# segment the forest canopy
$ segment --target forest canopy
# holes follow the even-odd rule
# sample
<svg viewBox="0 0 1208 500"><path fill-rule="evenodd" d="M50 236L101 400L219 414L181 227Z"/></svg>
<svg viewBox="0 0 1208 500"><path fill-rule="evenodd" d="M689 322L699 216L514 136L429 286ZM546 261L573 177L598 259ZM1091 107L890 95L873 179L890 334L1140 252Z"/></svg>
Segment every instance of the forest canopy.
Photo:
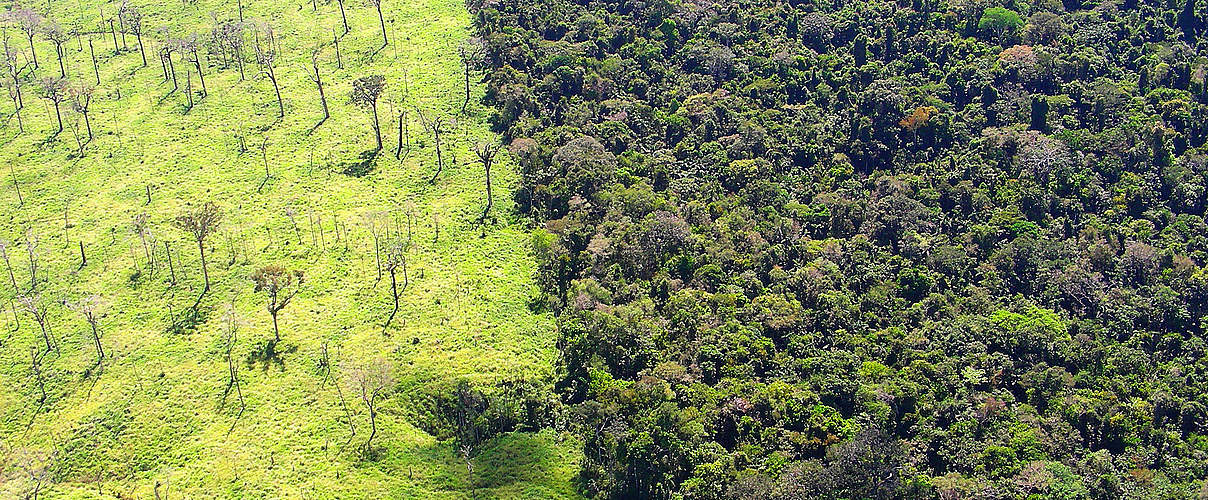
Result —
<svg viewBox="0 0 1208 500"><path fill-rule="evenodd" d="M936 1L485 0L471 5L487 68L487 100L498 108L493 120L524 172L515 197L519 209L544 227L533 239L544 303L556 312L561 366L556 388L572 424L585 435L579 486L595 498L1026 498L1191 498L1208 496L1208 367L1204 315L1208 302L1208 231L1204 219L1208 174L1203 1Z"/></svg>

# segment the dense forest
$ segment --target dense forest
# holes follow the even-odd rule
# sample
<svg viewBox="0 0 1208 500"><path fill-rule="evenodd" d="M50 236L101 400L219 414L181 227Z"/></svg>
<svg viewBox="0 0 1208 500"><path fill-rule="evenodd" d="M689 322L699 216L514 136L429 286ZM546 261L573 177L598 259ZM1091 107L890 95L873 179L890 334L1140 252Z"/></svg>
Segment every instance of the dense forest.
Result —
<svg viewBox="0 0 1208 500"><path fill-rule="evenodd" d="M1208 369L1204 314L1208 303L1208 230L1204 218L1208 180L1208 90L1205 85L1206 9L1204 2L915 0L911 1L707 0L482 0L472 3L494 123L523 170L516 207L542 227L533 238L543 305L558 315L557 407L530 394L523 407L494 412L462 393L459 425L466 426L466 401L479 412L474 435L554 421L585 436L578 486L595 498L1203 498L1208 496Z"/></svg>

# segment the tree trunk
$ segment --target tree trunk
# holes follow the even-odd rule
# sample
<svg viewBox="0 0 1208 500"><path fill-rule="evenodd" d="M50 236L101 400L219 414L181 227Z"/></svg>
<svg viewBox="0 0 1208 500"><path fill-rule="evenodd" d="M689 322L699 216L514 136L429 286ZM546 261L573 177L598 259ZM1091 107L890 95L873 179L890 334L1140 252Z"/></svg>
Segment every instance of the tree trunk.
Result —
<svg viewBox="0 0 1208 500"><path fill-rule="evenodd" d="M273 311L271 315L274 329L275 339L276 342L280 342L279 330L278 328L277 313Z"/></svg>
<svg viewBox="0 0 1208 500"><path fill-rule="evenodd" d="M92 40L90 38L89 43L90 53L94 68L94 72L96 79L97 86L100 86L101 82L99 74L99 66L96 58Z"/></svg>
<svg viewBox="0 0 1208 500"><path fill-rule="evenodd" d="M377 110L375 102L372 107L373 113L373 117L374 121L373 123L375 134L377 150L379 152L382 148L382 142L380 130L379 119Z"/></svg>
<svg viewBox="0 0 1208 500"><path fill-rule="evenodd" d="M60 106L58 101L55 101L54 104L55 106L56 116L58 123L58 130L56 134L63 132L63 124L61 119Z"/></svg>
<svg viewBox="0 0 1208 500"><path fill-rule="evenodd" d="M208 96L208 92L205 83L202 68L200 61L199 54L195 48L193 52L194 58L194 62L197 69L198 69L200 82L202 86L202 96Z"/></svg>
<svg viewBox="0 0 1208 500"><path fill-rule="evenodd" d="M387 33L381 8L381 0L376 0L375 3L377 10L382 31L383 39L383 48L388 45Z"/></svg>
<svg viewBox="0 0 1208 500"><path fill-rule="evenodd" d="M147 62L144 45L141 36L141 28L136 34L137 40L139 45L140 53L142 59L142 63L143 67L147 67Z"/></svg>
<svg viewBox="0 0 1208 500"><path fill-rule="evenodd" d="M350 31L350 29L347 22L344 3L344 0L338 0L344 28L344 34L348 34Z"/></svg>
<svg viewBox="0 0 1208 500"><path fill-rule="evenodd" d="M277 80L270 67L269 76L272 83L274 87L275 92L279 106L279 118L284 118L284 113L283 102L279 87Z"/></svg>
<svg viewBox="0 0 1208 500"><path fill-rule="evenodd" d="M31 32L28 37L31 50L32 61L34 66L35 70L39 69L38 61L36 55L36 51L34 43L34 36Z"/></svg>

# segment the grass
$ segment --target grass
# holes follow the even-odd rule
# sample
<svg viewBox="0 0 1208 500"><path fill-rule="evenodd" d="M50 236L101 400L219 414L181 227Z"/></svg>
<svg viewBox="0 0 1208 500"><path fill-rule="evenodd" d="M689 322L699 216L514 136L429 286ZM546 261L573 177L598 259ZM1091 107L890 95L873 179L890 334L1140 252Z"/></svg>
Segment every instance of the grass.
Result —
<svg viewBox="0 0 1208 500"><path fill-rule="evenodd" d="M0 468L0 496L20 495L33 485L19 464L47 465L46 498L154 498L156 489L172 498L572 498L577 448L571 437L550 431L506 435L477 449L472 474L452 443L437 440L407 421L408 401L466 378L479 382L549 375L555 351L551 316L528 307L535 290L525 224L513 215L509 194L518 174L506 157L494 168L496 221L483 226L476 222L485 202L484 175L469 149L475 141L493 139L484 121L488 111L474 103L445 139L453 160L433 185L436 148L411 111L412 153L401 163L392 156L399 109L415 106L430 115L452 116L461 105L461 67L455 47L469 35L469 14L454 0L409 0L383 3L391 43L382 50L376 11L368 4L345 2L352 31L339 42L344 69L337 69L331 39L340 28L339 5L244 1L245 19L270 21L281 47L277 68L285 101L285 119L278 120L274 92L249 59L246 81L212 55L205 73L207 97L194 77L194 107L165 81L153 48L166 36L210 32L212 11L222 20L237 16L235 3L204 0L194 3L134 1L146 18L149 65L143 68L133 35L116 55L110 34L88 35L66 43L70 78L92 81L88 36L99 59L101 78L91 109L95 138L80 154L76 142L83 120L64 105L68 130L56 136L53 110L25 81L24 133L19 133L11 102L0 103L0 165L4 165L0 240L6 241L19 290L0 279ZM14 301L29 288L26 235L37 242L37 293L48 306L50 326L61 347L42 360L49 398L41 405L29 347L42 341L36 323ZM207 245L213 289L202 301L197 321L181 322L203 287L197 246L171 220L207 200L218 204L224 221ZM388 277L378 281L372 230L411 235L407 256L409 284L392 327L382 329L391 306ZM367 412L355 394L350 373L377 358L390 360L397 381L381 408L374 454L360 453L369 426ZM374 143L368 114L346 102L353 78L384 74L388 84L380 105L386 149L361 177L344 174ZM265 296L252 291L251 272L268 263L305 271L302 291L280 314L282 342L275 345ZM68 29L95 31L101 13L112 14L118 3L82 0L35 6ZM102 297L100 328L107 358L97 366L84 316L64 306L90 294ZM239 340L233 347L247 409L240 413L236 393L227 394L226 324L234 316ZM322 124L317 90L305 73L311 51L322 46L320 60L332 117ZM150 269L133 220L145 213L159 266ZM39 76L58 75L53 47L38 37ZM348 400L358 434L351 436L334 384ZM163 243L169 243L178 283L171 284ZM9 29L10 45L28 51L23 36ZM333 379L328 379L322 353L326 344ZM175 61L181 87L188 64ZM88 262L80 267L79 243L83 242ZM272 177L263 182L265 159Z"/></svg>

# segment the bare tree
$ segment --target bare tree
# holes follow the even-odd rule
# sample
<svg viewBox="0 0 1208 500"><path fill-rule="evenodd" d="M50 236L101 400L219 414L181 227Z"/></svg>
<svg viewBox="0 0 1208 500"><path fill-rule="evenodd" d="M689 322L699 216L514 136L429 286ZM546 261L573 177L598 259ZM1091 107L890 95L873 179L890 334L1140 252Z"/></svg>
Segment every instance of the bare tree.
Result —
<svg viewBox="0 0 1208 500"><path fill-rule="evenodd" d="M378 15L381 27L383 42L382 49L388 45L387 32L384 22L384 17L382 11L382 0L369 0L371 4L373 4L376 9Z"/></svg>
<svg viewBox="0 0 1208 500"><path fill-rule="evenodd" d="M200 301L210 290L210 284L205 249L205 241L207 237L217 230L221 220L221 216L216 205L211 202L207 202L203 205L187 212L177 217L174 222L181 229L189 233L194 238L198 245L204 281L204 288L193 307L196 308Z"/></svg>
<svg viewBox="0 0 1208 500"><path fill-rule="evenodd" d="M9 46L8 41L7 33L5 33L3 41L4 48L3 61L6 76L11 79L11 84L8 85L10 97L14 101L15 111L19 126L19 131L23 133L23 123L21 112L24 106L21 88L20 75L29 64L18 64L19 59L17 51Z"/></svg>
<svg viewBox="0 0 1208 500"><path fill-rule="evenodd" d="M128 29L133 32L136 37L139 47L143 67L147 67L147 61L142 37L143 31L143 17L140 11L125 0L123 1L118 13L119 18L123 20Z"/></svg>
<svg viewBox="0 0 1208 500"><path fill-rule="evenodd" d="M69 304L69 307L83 315L90 327L97 356L97 365L101 364L105 356L98 327L99 322L98 311L102 306L102 302L100 297L96 295L89 295L72 304Z"/></svg>
<svg viewBox="0 0 1208 500"><path fill-rule="evenodd" d="M284 114L283 99L282 99L274 65L277 57L277 50L274 30L270 25L266 24L262 28L264 37L262 41L260 37L256 37L256 58L261 70L262 74L269 78L274 88L279 106L279 118L283 118Z"/></svg>
<svg viewBox="0 0 1208 500"><path fill-rule="evenodd" d="M226 397L230 392L232 388L236 391L239 400L240 408L236 421L240 417L246 408L246 403L242 394L241 385L239 378L237 365L234 361L234 347L237 342L237 336L240 320L235 310L234 303L234 298L232 298L232 303L228 308L225 318L226 322L226 332L225 338L229 380L223 395L224 402Z"/></svg>
<svg viewBox="0 0 1208 500"><path fill-rule="evenodd" d="M434 184L443 170L442 135L447 131L445 127L450 123L443 117L438 116L430 120L428 120L421 110L417 108L421 121L425 128L433 134L437 160L437 169L433 176L429 181L430 184Z"/></svg>
<svg viewBox="0 0 1208 500"><path fill-rule="evenodd" d="M44 20L42 16L30 9L18 7L8 13L8 17L25 34L29 43L30 47L33 66L35 70L39 68L34 41L34 37L38 33L40 25Z"/></svg>
<svg viewBox="0 0 1208 500"><path fill-rule="evenodd" d="M475 154L483 165L485 173L486 191L487 202L482 215L480 218L480 222L486 221L493 206L493 199L491 173L491 169L495 157L503 145L497 142L491 142L480 142L475 145L474 150Z"/></svg>
<svg viewBox="0 0 1208 500"><path fill-rule="evenodd" d="M88 83L82 82L78 82L68 87L68 93L72 99L72 107L74 111L81 114L84 118L87 130L89 142L93 139L93 133L91 128L89 110L94 91L94 87Z"/></svg>
<svg viewBox="0 0 1208 500"><path fill-rule="evenodd" d="M352 83L353 87L350 98L351 103L361 108L371 110L373 119L372 123L375 134L377 151L383 148L377 108L377 102L386 85L384 75L371 75L356 79Z"/></svg>
<svg viewBox="0 0 1208 500"><path fill-rule="evenodd" d="M45 386L45 380L41 364L41 359L43 354L36 345L30 345L31 365L31 369L39 386L40 396L39 403L45 403L48 397Z"/></svg>
<svg viewBox="0 0 1208 500"><path fill-rule="evenodd" d="M399 310L400 304L400 293L406 290L409 285L406 260L406 245L400 242L392 244L387 250L384 266L390 276L393 301L393 308L387 320L383 326L383 333L385 333ZM401 268L403 276L403 283L401 291L398 284L397 273Z"/></svg>
<svg viewBox="0 0 1208 500"><path fill-rule="evenodd" d="M330 116L328 104L326 99L322 80L318 62L318 57L320 53L320 49L315 49L311 55L311 68L308 72L308 76L317 86L324 114L323 118L316 124L316 128L325 122Z"/></svg>
<svg viewBox="0 0 1208 500"><path fill-rule="evenodd" d="M94 48L93 41L90 36L89 41L89 45L90 55L94 69L94 74L96 81L96 86L101 84L99 73L99 65L96 57Z"/></svg>
<svg viewBox="0 0 1208 500"><path fill-rule="evenodd" d="M66 99L68 82L65 78L44 77L40 81L40 85L41 97L53 103L55 109L58 127L56 135L63 132L63 124L60 107L61 103Z"/></svg>
<svg viewBox="0 0 1208 500"><path fill-rule="evenodd" d="M8 242L0 240L0 257L2 257L5 262L10 281L15 293L19 293L19 288L15 278L15 275L12 268L10 259L7 253Z"/></svg>
<svg viewBox="0 0 1208 500"><path fill-rule="evenodd" d="M350 31L346 16L344 1L346 0L336 0L339 6L343 24L344 30L344 35L348 34ZM338 44L338 38L337 41Z"/></svg>
<svg viewBox="0 0 1208 500"><path fill-rule="evenodd" d="M459 58L463 66L464 82L464 100L460 111L462 115L466 114L471 98L471 74L481 65L485 51L479 39L473 38L459 45L458 50Z"/></svg>
<svg viewBox="0 0 1208 500"><path fill-rule="evenodd" d="M371 426L371 433L366 442L364 448L366 453L372 451L372 442L377 432L376 421L378 410L379 399L389 393L395 383L392 364L384 358L376 358L370 364L355 369L352 374L353 381L359 389L362 401L368 409Z"/></svg>
<svg viewBox="0 0 1208 500"><path fill-rule="evenodd" d="M255 284L255 291L265 293L268 297L267 309L272 317L275 339L278 343L280 339L278 324L278 313L286 307L299 291L304 280L302 270L287 271L283 266L269 265L256 270L250 278Z"/></svg>
<svg viewBox="0 0 1208 500"><path fill-rule="evenodd" d="M199 41L200 37L196 34L192 34L178 41L178 45L182 55L182 59L185 54L189 54L193 57L191 61L194 65L199 74L199 78L202 88L202 97L209 95L205 84L203 68L201 62L201 57L199 52L201 44Z"/></svg>
<svg viewBox="0 0 1208 500"><path fill-rule="evenodd" d="M23 449L18 452L14 461L16 469L20 470L24 478L28 481L28 485L24 487L21 497L33 500L38 500L44 485L52 479L54 460L54 454L38 450Z"/></svg>
<svg viewBox="0 0 1208 500"><path fill-rule="evenodd" d="M60 77L66 78L65 64L64 60L66 56L63 45L69 40L69 36L58 24L52 20L44 24L42 30L47 39L50 40L55 47L57 57L61 72Z"/></svg>
<svg viewBox="0 0 1208 500"><path fill-rule="evenodd" d="M53 350L55 342L52 341L53 333L51 332L46 304L38 294L32 295L23 295L18 298L19 302L38 324L45 343L47 352Z"/></svg>

